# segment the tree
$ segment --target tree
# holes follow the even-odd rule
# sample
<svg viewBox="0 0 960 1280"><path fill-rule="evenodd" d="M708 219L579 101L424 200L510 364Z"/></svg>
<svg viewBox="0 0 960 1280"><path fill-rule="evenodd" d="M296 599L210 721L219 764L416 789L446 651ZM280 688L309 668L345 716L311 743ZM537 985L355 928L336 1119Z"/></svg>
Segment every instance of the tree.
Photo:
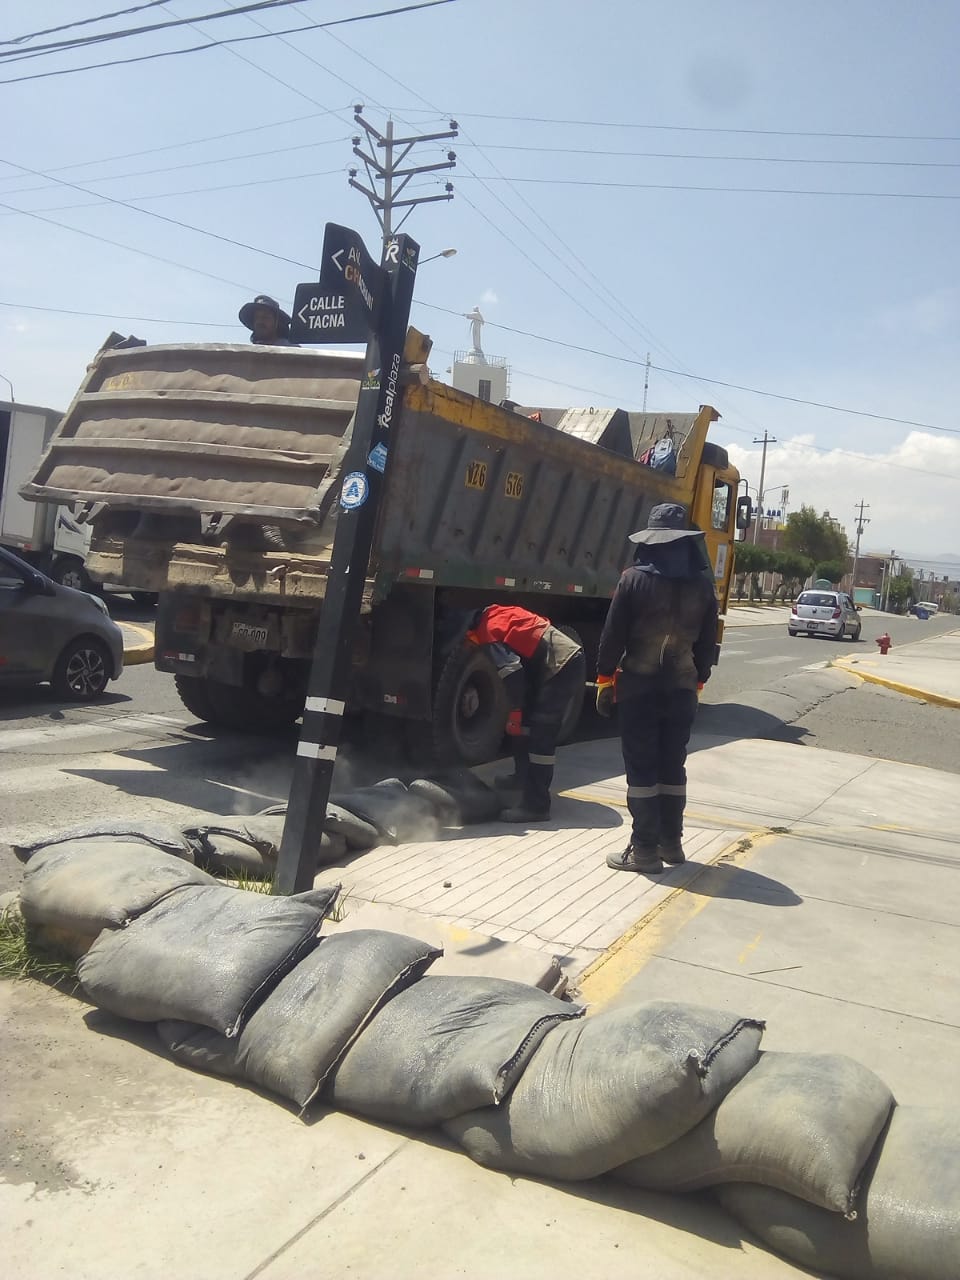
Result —
<svg viewBox="0 0 960 1280"><path fill-rule="evenodd" d="M817 563L814 572L816 577L830 582L838 585L846 570L846 560L827 560Z"/></svg>
<svg viewBox="0 0 960 1280"><path fill-rule="evenodd" d="M734 571L738 579L737 593L738 599L742 598L745 577L749 574L751 578L750 601L760 595L759 574L773 567L773 552L752 543L738 541L735 545Z"/></svg>
<svg viewBox="0 0 960 1280"><path fill-rule="evenodd" d="M846 536L842 529L825 516L818 516L813 508L805 505L788 516L783 538L784 549L805 555L815 562L839 563L845 567L850 553Z"/></svg>
<svg viewBox="0 0 960 1280"><path fill-rule="evenodd" d="M897 576L891 578L887 593L887 602L888 610L898 614L904 612L909 604L913 599L913 583L911 570L905 566L902 566Z"/></svg>
<svg viewBox="0 0 960 1280"><path fill-rule="evenodd" d="M797 592L812 572L812 563L809 558L793 551L778 551L773 553L774 571L779 573L781 577L779 588L783 601L789 596L791 602L795 597Z"/></svg>

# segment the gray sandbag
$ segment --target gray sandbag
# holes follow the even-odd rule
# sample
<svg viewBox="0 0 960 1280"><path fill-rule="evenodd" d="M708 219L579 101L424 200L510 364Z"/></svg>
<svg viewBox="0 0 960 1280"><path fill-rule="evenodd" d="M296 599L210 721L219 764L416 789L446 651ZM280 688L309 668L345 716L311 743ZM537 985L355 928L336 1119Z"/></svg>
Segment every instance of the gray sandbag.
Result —
<svg viewBox="0 0 960 1280"><path fill-rule="evenodd" d="M413 1126L429 1126L478 1106L499 1103L515 1084L540 1041L560 1023L581 1017L584 1010L525 984L490 978L427 976L388 1002L354 1043L326 1087L333 1104L367 1117Z"/></svg>
<svg viewBox="0 0 960 1280"><path fill-rule="evenodd" d="M286 898L248 892L214 883L210 886L178 889L120 931L103 932L78 965L78 976L91 1002L118 1015L138 1021L178 1020L199 1023L230 1037L237 1035L246 1017L299 959L314 947L322 919L334 903L340 886Z"/></svg>
<svg viewBox="0 0 960 1280"><path fill-rule="evenodd" d="M252 815L232 819L214 818L189 824L183 828L184 835L193 843L198 864L217 874L237 873L264 880L272 879L276 869L285 818L279 815ZM346 853L346 844L342 837L323 832L321 839L317 866L341 861Z"/></svg>
<svg viewBox="0 0 960 1280"><path fill-rule="evenodd" d="M415 780L409 784L409 793L421 796L431 803L443 825L466 825L496 821L505 805L503 797L468 770L458 770Z"/></svg>
<svg viewBox="0 0 960 1280"><path fill-rule="evenodd" d="M662 1148L692 1129L756 1063L764 1023L695 1005L659 1001L613 1008L553 1031L540 1046L503 1106L478 1110L449 1121L443 1128L480 1164L564 1181L596 1177L642 1154Z"/></svg>
<svg viewBox="0 0 960 1280"><path fill-rule="evenodd" d="M766 1053L707 1117L675 1143L634 1160L612 1172L616 1178L649 1190L687 1192L727 1182L745 1182L771 1186L831 1211L853 1215L862 1172L890 1113L894 1098L886 1085L871 1070L845 1055Z"/></svg>
<svg viewBox="0 0 960 1280"><path fill-rule="evenodd" d="M349 850L360 851L371 849L381 843L380 833L375 826L337 804L328 801L323 833L342 838ZM267 807L257 817L285 815L287 810L286 803Z"/></svg>
<svg viewBox="0 0 960 1280"><path fill-rule="evenodd" d="M433 807L424 797L414 794L397 778L389 778L370 786L336 794L334 798L337 804L376 828L381 839L395 844L413 840L429 840L437 837L439 826Z"/></svg>
<svg viewBox="0 0 960 1280"><path fill-rule="evenodd" d="M37 838L10 844L19 861L28 861L34 853L41 849L54 845L81 839L85 841L99 837L106 841L115 838L122 841L131 840L150 845L187 861L193 861L192 845L173 824L160 821L128 819L103 821L94 819Z"/></svg>
<svg viewBox="0 0 960 1280"><path fill-rule="evenodd" d="M53 928L90 938L105 928L120 928L153 906L170 892L188 885L215 885L214 879L191 862L136 839L123 839L112 837L56 843L33 853L25 868L21 890L22 913L28 924Z"/></svg>
<svg viewBox="0 0 960 1280"><path fill-rule="evenodd" d="M758 1240L786 1258L821 1275L830 1275L852 1280L956 1280L960 1275L960 1113L955 1109L897 1107L866 1169L857 1218L852 1221L775 1189L747 1184L727 1184L713 1192L726 1210Z"/></svg>
<svg viewBox="0 0 960 1280"><path fill-rule="evenodd" d="M251 1016L237 1038L229 1039L207 1028L181 1022L160 1022L157 1034L176 1060L198 1069L245 1080L295 1102L302 1109L309 1104L336 1063L386 999L421 976L442 950L422 941L387 931L361 930L322 938L317 947L290 971Z"/></svg>

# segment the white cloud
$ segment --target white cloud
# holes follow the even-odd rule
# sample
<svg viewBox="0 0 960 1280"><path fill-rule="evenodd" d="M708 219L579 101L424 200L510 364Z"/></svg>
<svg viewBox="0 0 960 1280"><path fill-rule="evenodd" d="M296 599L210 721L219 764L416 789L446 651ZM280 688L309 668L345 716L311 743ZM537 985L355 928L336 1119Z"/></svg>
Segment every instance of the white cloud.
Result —
<svg viewBox="0 0 960 1280"><path fill-rule="evenodd" d="M494 290L487 288L481 296L481 302L487 305L496 305L499 300L497 295Z"/></svg>
<svg viewBox="0 0 960 1280"><path fill-rule="evenodd" d="M776 487L787 483L790 491L788 511L807 505L838 517L851 538L855 532L855 508L862 498L869 506L870 524L866 527L862 545L868 549L896 549L915 556L935 556L956 553L958 540L957 499L960 483L960 437L913 431L887 451L868 454L863 449L852 453L837 449L821 452L805 447L801 437L782 440L768 449L764 488L771 498L764 506L780 505ZM732 461L752 486L759 480L759 452L730 442L727 447Z"/></svg>

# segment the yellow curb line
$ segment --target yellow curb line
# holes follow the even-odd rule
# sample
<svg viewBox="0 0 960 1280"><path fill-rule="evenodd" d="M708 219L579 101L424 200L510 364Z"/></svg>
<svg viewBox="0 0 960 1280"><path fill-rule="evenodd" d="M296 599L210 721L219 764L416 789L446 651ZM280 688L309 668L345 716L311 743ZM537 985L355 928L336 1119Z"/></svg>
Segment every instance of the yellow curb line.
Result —
<svg viewBox="0 0 960 1280"><path fill-rule="evenodd" d="M868 672L857 669L853 664L856 660L846 660L838 657L832 665L853 675L865 682L875 684L923 701L960 710L960 699L924 690Z"/></svg>
<svg viewBox="0 0 960 1280"><path fill-rule="evenodd" d="M711 823L722 829L735 829L754 834L757 830L755 824L719 815L709 814L687 808L684 816L690 820ZM593 803L615 807L624 810L629 809L626 800L620 800L609 796L573 789L557 792L558 796Z"/></svg>
<svg viewBox="0 0 960 1280"><path fill-rule="evenodd" d="M732 842L706 862L699 864L700 870L683 885L679 885L628 930L588 967L576 984L579 996L592 1005L601 1005L609 1002L631 978L635 977L662 946L667 936L674 936L690 923L713 900L709 894L696 895L687 893L691 887L720 863L742 866L761 842L775 838L772 834L757 831L752 836Z"/></svg>
<svg viewBox="0 0 960 1280"><path fill-rule="evenodd" d="M153 632L146 628L130 622L124 622L122 629L130 629L143 637L143 643L128 648L125 642L124 649L124 666L143 664L154 661L155 652L155 640Z"/></svg>

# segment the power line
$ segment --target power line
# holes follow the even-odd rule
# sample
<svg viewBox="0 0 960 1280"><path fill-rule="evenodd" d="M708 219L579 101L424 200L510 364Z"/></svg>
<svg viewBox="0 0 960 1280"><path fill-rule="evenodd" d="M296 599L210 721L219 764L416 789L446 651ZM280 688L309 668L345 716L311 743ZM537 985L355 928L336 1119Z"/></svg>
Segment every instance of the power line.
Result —
<svg viewBox="0 0 960 1280"><path fill-rule="evenodd" d="M335 26L350 24L427 9L460 2L460 0L419 0L419 2L385 10L348 16L326 22L254 35L212 40L204 44L173 50L167 50L121 59L114 59L96 64L89 64L0 80L0 84L13 84L79 73L92 70L134 64L196 52L206 51L214 48Z"/></svg>
<svg viewBox="0 0 960 1280"><path fill-rule="evenodd" d="M110 246L124 250L166 265L190 272L249 293L252 287L152 253L58 221L39 213L14 209L12 206L0 203L0 208L6 208L13 212L22 214L44 223Z"/></svg>
<svg viewBox="0 0 960 1280"><path fill-rule="evenodd" d="M871 159L730 155L726 154L691 153L541 146L533 146L525 144L480 143L467 143L479 149L515 151L542 154L585 155L624 158L638 158L782 164L953 169L960 168L960 162Z"/></svg>
<svg viewBox="0 0 960 1280"><path fill-rule="evenodd" d="M60 178L54 178L53 182L87 195L99 196L99 201L140 213L173 226L206 236L236 247L310 270L316 270L312 266L212 231L192 225L181 220L150 210L144 209L127 201L93 192L87 188ZM38 177L49 177L40 171L0 158L0 163ZM25 216L32 216L31 211L20 210Z"/></svg>
<svg viewBox="0 0 960 1280"><path fill-rule="evenodd" d="M209 322L109 313L105 313L39 306L34 304L14 303L0 300L0 306L16 310L22 310L76 317L97 318L169 325L181 327L233 328L241 326L227 322Z"/></svg>
<svg viewBox="0 0 960 1280"><path fill-rule="evenodd" d="M789 395L761 389L651 364L651 368L659 372L690 379L695 381L789 402L920 429L960 435L960 429L919 421L911 420ZM553 338L491 321L486 321L491 327L553 345L619 362L645 368L646 361L622 356ZM455 316L461 314L448 308L420 301L419 305Z"/></svg>
<svg viewBox="0 0 960 1280"><path fill-rule="evenodd" d="M99 178L89 178L82 180L88 183L102 183L116 181L139 176L150 176L196 168L204 168L214 165L227 164L235 161L272 156L347 142L348 137L342 136L335 139L328 139L252 153L243 153L235 156L221 157L117 174ZM39 191L49 191L52 186L64 181L57 177L58 170L52 169L42 171L48 180L42 184L26 187L7 189L1 193L8 198L14 195L31 193ZM100 199L106 199L92 191ZM142 197L127 197L133 199Z"/></svg>
<svg viewBox="0 0 960 1280"><path fill-rule="evenodd" d="M0 45L18 45L39 37L82 26L88 25L122 16L128 16L134 13L153 8L162 6L165 0L146 0L146 2L120 10L87 18L45 29L8 40L0 40Z"/></svg>
<svg viewBox="0 0 960 1280"><path fill-rule="evenodd" d="M751 136L808 137L859 140L934 142L960 142L960 135L915 135L805 130L786 130L659 124L629 121L590 120L527 116L513 116L463 111L459 115L464 119L480 119L518 123L529 123L597 128L626 129L692 133L729 134Z"/></svg>
<svg viewBox="0 0 960 1280"><path fill-rule="evenodd" d="M349 104L343 107L331 108L275 122L253 126L216 135L207 136L116 155L45 169L48 173L57 174L77 168L84 168L157 153L212 142L310 120L329 115L336 115L349 109ZM45 189L44 187L8 189L7 195L23 190ZM137 171L137 173L164 172L166 170ZM105 177L86 181L107 181L112 179ZM138 176L134 174L113 176ZM220 163L218 159L209 163Z"/></svg>
<svg viewBox="0 0 960 1280"><path fill-rule="evenodd" d="M203 194L242 189L285 182L330 176L344 173L344 165L336 169L321 171L312 170L308 172L205 187L184 189L134 196L131 200L151 201L178 197L184 195ZM97 198L87 201L55 206L39 210L14 209L13 206L0 205L0 207L11 211L0 215L7 218L13 213L54 212L94 207L102 201L96 193L91 193Z"/></svg>
<svg viewBox="0 0 960 1280"><path fill-rule="evenodd" d="M794 189L665 183L650 183L570 178L544 178L516 176L468 175L483 181L498 181L539 185L587 187L614 189L669 190L716 193L763 194L884 199L904 199L960 201L960 194L904 192L841 191L810 189Z"/></svg>
<svg viewBox="0 0 960 1280"><path fill-rule="evenodd" d="M302 0L254 0L241 8L221 10L188 18L174 18L170 21L90 35L34 47L26 51L13 50L6 52L0 51L0 60L14 62L83 48L89 45L111 42L200 22L213 21L252 11L279 8L304 2ZM19 42L33 38L33 36L19 37Z"/></svg>

